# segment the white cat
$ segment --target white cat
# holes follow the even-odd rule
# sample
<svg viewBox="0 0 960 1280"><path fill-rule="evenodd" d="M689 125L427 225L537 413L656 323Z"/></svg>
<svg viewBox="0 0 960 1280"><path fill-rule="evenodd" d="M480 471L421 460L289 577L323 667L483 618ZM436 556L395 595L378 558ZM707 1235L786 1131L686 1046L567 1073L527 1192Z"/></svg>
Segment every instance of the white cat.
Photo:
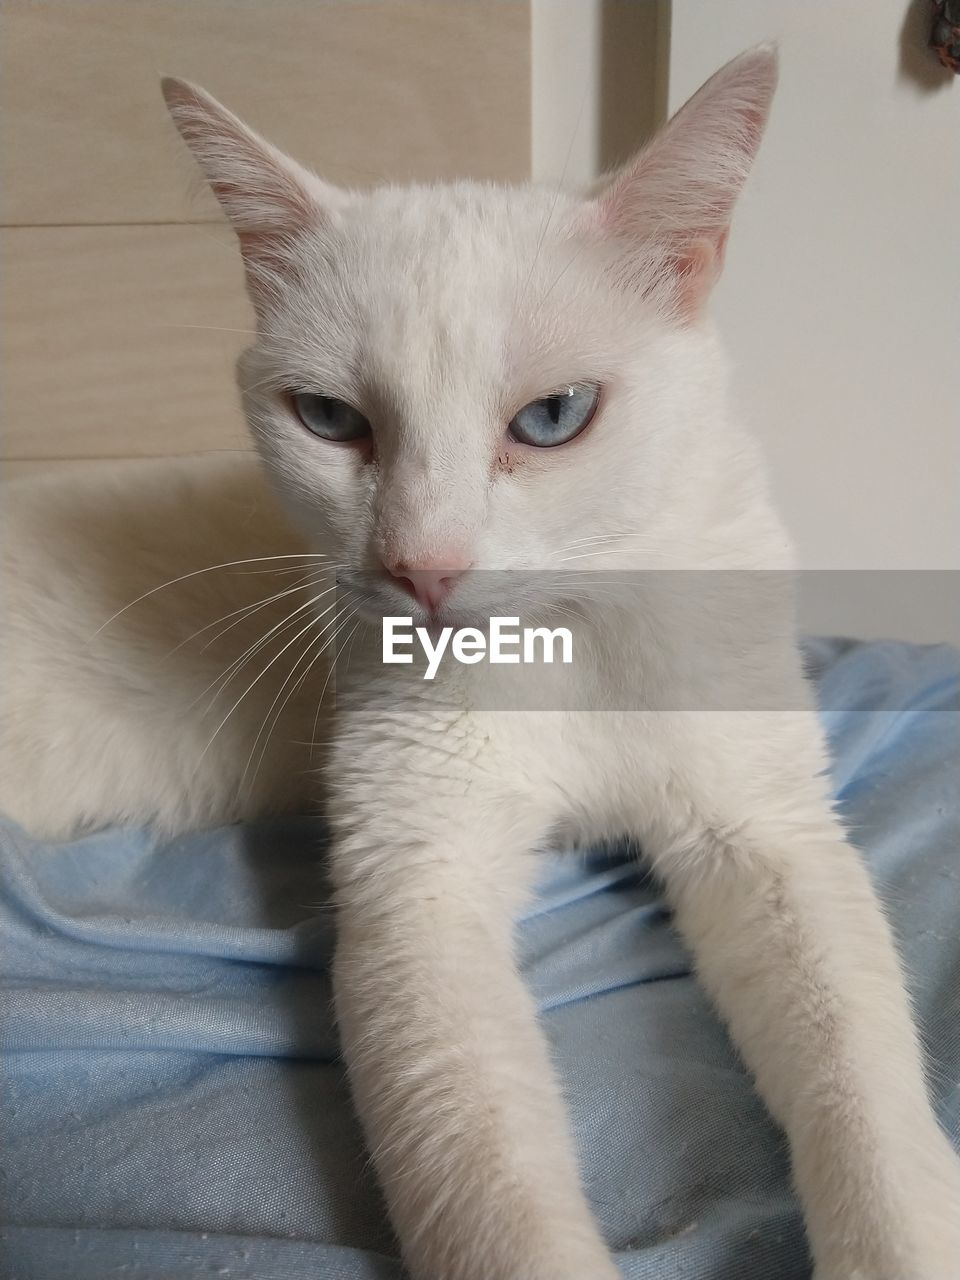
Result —
<svg viewBox="0 0 960 1280"><path fill-rule="evenodd" d="M281 507L246 463L128 468L109 479L10 487L7 537L9 683L0 749L0 806L38 830L62 834L80 824L152 820L169 830L302 802L311 739L322 740L338 902L337 1011L354 1094L409 1269L422 1280L603 1280L617 1274L582 1191L544 1041L512 955L511 927L546 840L634 835L664 883L705 985L725 1017L768 1105L787 1133L819 1280L949 1280L960 1275L960 1168L928 1105L918 1044L890 936L861 863L831 811L824 745L794 644L791 593L774 589L759 613L734 593L684 590L685 570L786 570L790 546L772 511L754 445L727 415L724 360L703 311L721 264L731 210L760 140L775 82L775 54L761 47L722 69L635 160L588 195L467 183L351 193L327 185L264 142L204 92L176 80L164 84L172 115L238 233L258 330L238 372L248 418ZM491 667L446 664L429 684L380 662L379 618L405 613L421 624L523 612L578 621L574 678L585 710L498 711ZM333 724L314 725L323 661L349 648L352 679ZM268 636L249 681L217 680L260 634ZM642 707L622 699L640 680Z"/></svg>

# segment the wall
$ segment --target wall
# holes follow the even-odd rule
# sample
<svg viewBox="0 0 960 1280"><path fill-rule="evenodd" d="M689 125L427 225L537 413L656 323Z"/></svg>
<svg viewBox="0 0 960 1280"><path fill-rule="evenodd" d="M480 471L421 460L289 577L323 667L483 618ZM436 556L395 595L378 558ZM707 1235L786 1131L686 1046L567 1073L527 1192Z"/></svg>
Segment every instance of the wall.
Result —
<svg viewBox="0 0 960 1280"><path fill-rule="evenodd" d="M530 170L529 8L525 0L270 0L9 0L3 5L0 50L0 149L3 159L4 472L12 475L66 460L177 454L249 447L233 393L233 364L251 323L233 239L166 116L157 85L162 73L199 81L272 140L335 181L360 186L380 179L525 178Z"/></svg>
<svg viewBox="0 0 960 1280"><path fill-rule="evenodd" d="M716 310L735 361L738 402L764 441L779 497L806 566L834 569L960 570L960 79L942 70L925 46L930 10L926 0L802 0L741 0L720 4L673 0L670 51L669 109L675 110L719 64L743 49L770 37L779 39L783 71L770 128L737 216ZM939 639L948 634L960 641L960 574L923 578L906 574L870 581L847 575L813 601L810 627Z"/></svg>
<svg viewBox="0 0 960 1280"><path fill-rule="evenodd" d="M531 173L536 182L585 184L630 156L665 118L669 61L670 7L666 0L531 0L532 31L531 40Z"/></svg>

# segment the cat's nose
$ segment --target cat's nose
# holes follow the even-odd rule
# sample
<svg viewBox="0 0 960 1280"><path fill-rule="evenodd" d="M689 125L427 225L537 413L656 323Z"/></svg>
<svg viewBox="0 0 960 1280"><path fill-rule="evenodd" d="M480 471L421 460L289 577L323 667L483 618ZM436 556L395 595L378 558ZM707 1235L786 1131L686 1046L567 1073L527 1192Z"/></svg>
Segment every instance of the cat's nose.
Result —
<svg viewBox="0 0 960 1280"><path fill-rule="evenodd" d="M387 566L389 573L430 613L435 613L470 566L458 557L449 557L452 562L441 567L422 565L412 566L402 563Z"/></svg>

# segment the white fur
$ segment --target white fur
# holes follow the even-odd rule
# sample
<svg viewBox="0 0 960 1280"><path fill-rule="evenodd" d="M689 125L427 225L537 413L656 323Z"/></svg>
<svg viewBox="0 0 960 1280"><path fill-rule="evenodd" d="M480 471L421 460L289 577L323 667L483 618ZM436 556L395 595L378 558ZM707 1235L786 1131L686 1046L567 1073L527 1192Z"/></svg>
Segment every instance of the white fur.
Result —
<svg viewBox="0 0 960 1280"><path fill-rule="evenodd" d="M422 1280L603 1280L617 1275L582 1195L557 1085L512 953L511 922L528 889L540 843L634 834L663 879L702 976L789 1140L819 1280L949 1280L960 1275L960 1170L927 1102L920 1056L891 938L860 862L831 811L824 746L794 646L791 592L774 593L760 617L723 592L687 599L671 575L650 575L612 601L598 572L573 599L564 570L783 570L791 563L753 445L727 413L724 362L701 308L722 261L728 216L757 144L774 84L774 55L758 49L719 73L648 150L599 191L584 195L472 185L337 193L271 149L199 90L169 81L170 108L240 234L259 331L239 370L248 418L272 480L300 533L290 534L248 464L130 471L107 480L11 489L5 546L11 669L0 749L0 803L36 829L62 835L76 824L154 819L169 828L299 803L313 737L331 741L326 780L339 911L336 1002L353 1088L408 1266ZM639 669L650 710L494 712L487 667L443 667L432 684L379 664L379 632L359 619L418 611L387 578L328 630L275 632L272 672L299 676L349 647L353 680L331 729L311 722L323 674L294 693L253 783L245 763L277 690L256 685L205 747L246 678L202 717L197 696L263 627L256 613L206 651L189 641L166 666L160 656L213 619L283 588L286 577L219 570L155 593L98 630L118 608L162 581L213 563L303 551L328 554L349 589L384 559L412 564L467 550L475 568L543 570L493 601L482 573L467 574L450 601L465 617L525 609L581 622L575 669L586 699L609 708ZM504 425L522 404L576 378L600 382L604 398L595 424L570 446L534 452L505 438ZM310 437L295 419L284 391L317 389L353 402L374 422L375 455ZM704 710L719 687L736 696L725 710ZM271 604L279 627L296 595Z"/></svg>

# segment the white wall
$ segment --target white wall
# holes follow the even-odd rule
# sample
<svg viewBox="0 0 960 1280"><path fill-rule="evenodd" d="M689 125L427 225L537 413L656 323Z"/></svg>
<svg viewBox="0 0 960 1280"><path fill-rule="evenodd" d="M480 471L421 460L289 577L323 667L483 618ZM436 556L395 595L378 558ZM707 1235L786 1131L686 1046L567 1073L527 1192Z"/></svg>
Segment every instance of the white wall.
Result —
<svg viewBox="0 0 960 1280"><path fill-rule="evenodd" d="M669 0L531 0L531 176L537 181L574 185L586 183L623 160L652 133L666 111L666 79L669 67L666 43L669 36Z"/></svg>
<svg viewBox="0 0 960 1280"><path fill-rule="evenodd" d="M806 566L836 569L960 569L960 78L942 71L924 44L929 27L929 4L904 0L673 0L668 105L673 112L717 66L741 50L770 37L779 40L783 70L771 124L736 220L715 308L735 363L738 401L765 444L778 496ZM810 619L810 625L931 640L960 637L956 589L945 599L948 575L938 575L912 604L893 599L879 618L853 579ZM888 583L899 594L905 577Z"/></svg>
<svg viewBox="0 0 960 1280"><path fill-rule="evenodd" d="M925 44L931 16L926 0L672 0L532 0L532 166L535 179L589 180L683 102L726 59L770 37L781 43L782 75L770 128L737 215L715 309L734 362L737 403L766 446L775 490L806 567L825 569L960 569L960 79L942 70ZM960 572L952 584L948 574L811 580L804 622L812 630L960 642ZM619 131L613 148L601 144L612 119Z"/></svg>

